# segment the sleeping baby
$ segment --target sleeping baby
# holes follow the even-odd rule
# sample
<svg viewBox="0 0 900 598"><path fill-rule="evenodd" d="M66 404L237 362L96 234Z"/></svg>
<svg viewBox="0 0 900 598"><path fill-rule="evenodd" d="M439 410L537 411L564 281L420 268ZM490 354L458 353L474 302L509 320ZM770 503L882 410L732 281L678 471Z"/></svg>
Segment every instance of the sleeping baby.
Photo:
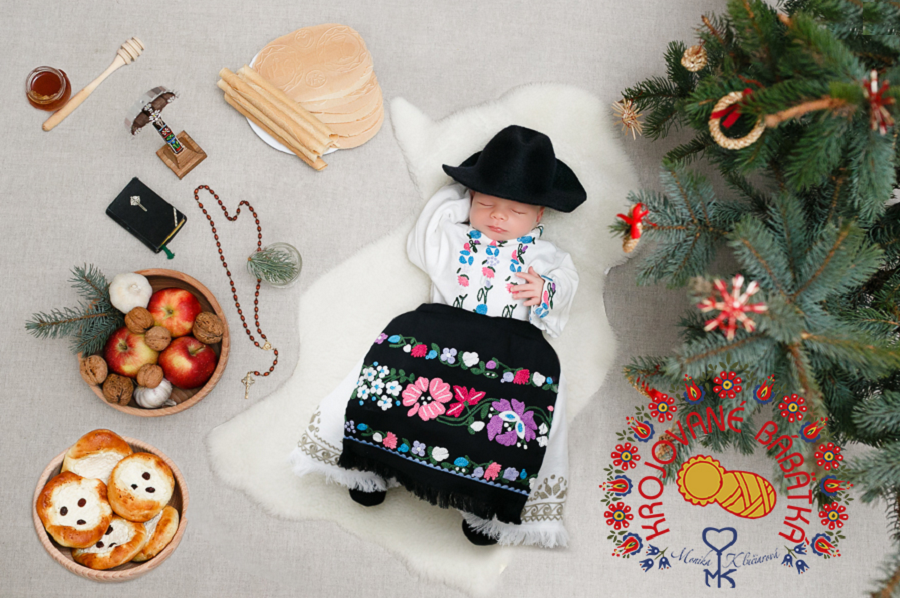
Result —
<svg viewBox="0 0 900 598"><path fill-rule="evenodd" d="M586 194L573 171L556 158L550 138L537 131L513 125L501 131L480 151L456 167L442 167L456 182L443 187L429 200L408 239L407 250L411 261L427 273L432 281L431 302L391 320L363 358L342 383L320 405L291 459L298 476L316 470L349 488L352 499L368 507L383 503L388 487L401 486L434 505L460 510L464 535L474 544L533 544L549 547L566 545L567 535L561 518L567 483L567 440L565 416L565 383L556 354L542 333L554 338L564 329L579 279L570 255L542 237L545 208L569 213L586 200Z"/></svg>

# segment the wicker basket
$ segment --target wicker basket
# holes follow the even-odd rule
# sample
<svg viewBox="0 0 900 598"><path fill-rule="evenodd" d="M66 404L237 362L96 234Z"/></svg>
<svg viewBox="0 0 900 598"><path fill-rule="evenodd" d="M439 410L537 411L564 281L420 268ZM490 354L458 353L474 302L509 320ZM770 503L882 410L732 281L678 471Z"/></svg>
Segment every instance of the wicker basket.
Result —
<svg viewBox="0 0 900 598"><path fill-rule="evenodd" d="M154 292L161 289L173 287L185 289L193 293L200 303L203 311L212 311L223 321L225 331L221 342L209 346L218 354L217 366L211 377L203 387L192 389L184 389L174 388L171 397L178 405L151 409L142 408L132 399L129 404L124 406L107 402L100 386L91 386L92 390L104 403L117 410L142 417L159 417L184 411L200 401L212 390L223 374L227 363L230 346L230 338L227 321L221 307L211 292L201 283L192 277L180 272L164 269L149 269L136 272L147 278ZM80 352L77 358L81 359Z"/></svg>
<svg viewBox="0 0 900 598"><path fill-rule="evenodd" d="M153 453L162 459L171 468L175 481L175 488L168 504L179 512L179 524L175 535L170 543L156 556L142 563L130 562L108 570L94 570L79 564L73 560L70 548L63 547L56 543L44 528L36 508L38 497L48 481L60 472L67 448L53 459L40 476L33 498L32 505L33 522L40 542L54 560L73 573L91 580L103 582L115 582L133 579L153 570L165 561L178 546L184 533L187 522L185 513L189 502L189 495L185 480L176 465L164 454L153 446L131 438L123 437L124 441L130 445L134 451Z"/></svg>

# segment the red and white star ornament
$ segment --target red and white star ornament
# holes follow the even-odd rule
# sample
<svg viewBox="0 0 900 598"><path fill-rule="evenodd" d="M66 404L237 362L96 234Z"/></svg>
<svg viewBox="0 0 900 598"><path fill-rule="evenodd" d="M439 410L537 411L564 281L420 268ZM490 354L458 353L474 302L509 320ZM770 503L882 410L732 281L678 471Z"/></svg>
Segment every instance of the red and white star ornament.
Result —
<svg viewBox="0 0 900 598"><path fill-rule="evenodd" d="M756 323L746 314L751 313L762 313L767 311L767 306L763 302L751 304L747 300L759 290L759 284L755 281L750 282L745 291L741 292L744 282L744 277L738 273L732 280L732 287L730 291L724 281L718 278L714 282L714 289L719 294L718 298L714 294L702 300L697 306L703 313L718 311L718 315L706 322L704 327L704 331L711 331L720 327L728 340L733 340L738 326L741 325L746 331L751 332L756 329Z"/></svg>
<svg viewBox="0 0 900 598"><path fill-rule="evenodd" d="M886 107L892 105L896 102L893 97L886 95L889 88L889 84L886 80L879 88L878 75L877 70L872 70L869 79L863 81L863 85L864 93L870 104L870 124L873 131L878 130L881 135L886 134L888 128L894 124L894 119Z"/></svg>

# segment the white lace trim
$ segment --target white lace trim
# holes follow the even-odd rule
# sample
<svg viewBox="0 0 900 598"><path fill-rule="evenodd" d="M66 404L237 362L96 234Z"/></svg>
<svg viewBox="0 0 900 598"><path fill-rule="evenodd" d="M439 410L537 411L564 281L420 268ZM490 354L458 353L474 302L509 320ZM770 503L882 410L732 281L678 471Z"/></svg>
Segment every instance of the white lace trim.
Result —
<svg viewBox="0 0 900 598"><path fill-rule="evenodd" d="M568 534L562 522L532 524L524 523L520 525L501 522L496 519L486 520L469 513L461 512L466 521L474 530L487 535L497 540L499 545L536 545L546 548L565 547L568 542Z"/></svg>
<svg viewBox="0 0 900 598"><path fill-rule="evenodd" d="M391 480L394 484L388 483L375 473L355 470L350 470L330 465L312 458L297 446L290 454L290 460L293 472L300 477L312 472L320 472L326 475L326 482L339 484L351 489L361 490L365 492L384 491L397 485L395 480Z"/></svg>

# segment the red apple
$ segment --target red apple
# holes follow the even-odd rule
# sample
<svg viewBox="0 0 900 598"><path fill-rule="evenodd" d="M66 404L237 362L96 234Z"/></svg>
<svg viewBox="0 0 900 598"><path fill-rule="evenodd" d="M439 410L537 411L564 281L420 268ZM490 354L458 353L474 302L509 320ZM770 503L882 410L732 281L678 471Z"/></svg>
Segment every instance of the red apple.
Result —
<svg viewBox="0 0 900 598"><path fill-rule="evenodd" d="M163 371L165 376L174 386L184 389L190 389L202 386L209 380L216 368L218 357L211 347L202 343L191 336L184 336L174 340L159 356L159 364Z"/></svg>
<svg viewBox="0 0 900 598"><path fill-rule="evenodd" d="M167 328L173 338L184 336L191 332L195 318L202 310L200 303L192 293L184 289L178 288L166 288L155 292L151 297L147 308L153 317L155 324Z"/></svg>
<svg viewBox="0 0 900 598"><path fill-rule="evenodd" d="M118 374L132 378L136 377L138 371L144 364L156 364L158 359L158 353L145 344L144 335L133 334L127 327L121 327L108 340L104 350L104 356L110 370Z"/></svg>

